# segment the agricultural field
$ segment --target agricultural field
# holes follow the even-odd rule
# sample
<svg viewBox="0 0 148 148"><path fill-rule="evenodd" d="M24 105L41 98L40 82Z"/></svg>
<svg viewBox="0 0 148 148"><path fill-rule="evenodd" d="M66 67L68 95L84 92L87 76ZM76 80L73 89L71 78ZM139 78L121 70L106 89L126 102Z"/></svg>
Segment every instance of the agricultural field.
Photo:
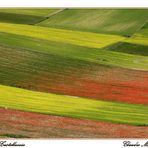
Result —
<svg viewBox="0 0 148 148"><path fill-rule="evenodd" d="M148 42L148 9L0 9L0 117L1 121L0 126L0 137L3 138L148 138Z"/></svg>
<svg viewBox="0 0 148 148"><path fill-rule="evenodd" d="M148 10L146 9L132 9L132 12L131 9L104 9L88 9L90 10L80 9L75 10L73 9L65 9L65 10L58 14L54 16L52 16L48 19L44 21L39 23L38 25L49 27L57 28L61 28L73 30L77 30L95 32L99 33L116 34L120 35L129 36L131 35L144 26L144 25L147 21L148 15Z"/></svg>
<svg viewBox="0 0 148 148"><path fill-rule="evenodd" d="M55 13L59 11L58 9L0 9L0 22L16 23L17 24L35 24L40 22L48 18L50 15Z"/></svg>

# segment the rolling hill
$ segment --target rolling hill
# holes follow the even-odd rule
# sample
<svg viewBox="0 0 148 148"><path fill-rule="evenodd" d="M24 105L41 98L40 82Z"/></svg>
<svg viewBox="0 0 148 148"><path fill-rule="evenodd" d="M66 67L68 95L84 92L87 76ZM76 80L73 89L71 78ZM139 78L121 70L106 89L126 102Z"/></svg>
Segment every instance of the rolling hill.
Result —
<svg viewBox="0 0 148 148"><path fill-rule="evenodd" d="M78 138L114 137L118 138L129 137L147 137L147 133L145 130L148 126L148 109L148 26L147 28L148 13L147 9L0 9L0 114L1 124L0 137L21 138L37 137L40 138L60 138L64 137L69 138ZM5 121L2 115L6 115ZM128 128L132 135L128 134ZM14 125L14 129L9 129ZM124 128L127 131L123 132Z"/></svg>

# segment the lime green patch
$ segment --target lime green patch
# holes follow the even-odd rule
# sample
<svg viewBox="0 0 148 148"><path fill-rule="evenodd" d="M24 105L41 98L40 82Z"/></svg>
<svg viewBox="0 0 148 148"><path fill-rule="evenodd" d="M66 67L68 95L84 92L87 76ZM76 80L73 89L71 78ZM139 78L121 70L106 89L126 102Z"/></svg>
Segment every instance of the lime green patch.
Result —
<svg viewBox="0 0 148 148"><path fill-rule="evenodd" d="M136 125L148 125L148 107L143 105L137 105L121 103L117 103L102 101L92 100L90 99L78 98L70 96L58 95L47 93L35 92L17 88L6 86L0 85L0 107L16 109L26 111L43 113L44 114L48 114L78 118L82 118L95 120L100 121L100 120L105 121L109 121L117 123L124 123Z"/></svg>
<svg viewBox="0 0 148 148"><path fill-rule="evenodd" d="M125 38L120 36L114 35L109 35L93 33L87 32L75 31L60 29L49 28L36 26L26 25L13 24L5 23L0 23L0 32L12 33L13 34L22 35L30 37L34 37L37 38L51 41L55 41L65 43L77 45L86 47L97 48L101 48L114 43L124 40Z"/></svg>

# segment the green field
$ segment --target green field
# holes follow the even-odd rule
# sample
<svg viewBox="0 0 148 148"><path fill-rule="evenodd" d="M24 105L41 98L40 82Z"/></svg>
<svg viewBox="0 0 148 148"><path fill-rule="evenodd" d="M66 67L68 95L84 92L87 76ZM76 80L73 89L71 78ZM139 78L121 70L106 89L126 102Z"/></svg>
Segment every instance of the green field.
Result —
<svg viewBox="0 0 148 148"><path fill-rule="evenodd" d="M54 16L53 16L46 20L38 24L39 25L47 27L60 28L74 30L88 31L92 32L114 34L124 35L126 36L131 35L136 31L141 28L148 19L148 10L146 9L132 9L132 12L131 9L67 9L58 14Z"/></svg>
<svg viewBox="0 0 148 148"><path fill-rule="evenodd" d="M113 45L106 47L107 50L114 51L118 52L131 54L138 55L148 56L148 33L147 24L145 24L142 28L134 33L132 37L128 38L125 39L124 42L120 42L116 43Z"/></svg>
<svg viewBox="0 0 148 148"><path fill-rule="evenodd" d="M14 34L27 36L29 37L33 37L37 38L51 41L55 41L64 43L71 44L88 47L96 48L100 48L117 42L125 39L124 37L113 35L108 35L93 33L87 32L73 31L60 29L48 28L36 26L26 25L22 25L6 23L0 23L0 31L3 32L10 33Z"/></svg>
<svg viewBox="0 0 148 148"><path fill-rule="evenodd" d="M29 25L18 25L2 23L0 25L0 29L2 33L0 35L1 37L0 44L7 47L16 48L26 49L40 52L42 53L58 55L66 57L71 58L82 60L90 62L97 64L101 64L124 67L127 68L147 70L148 69L147 65L148 61L147 57L143 56L129 54L110 51L107 51L103 49L101 49L101 47L105 47L120 41L125 40L125 38L123 37L111 35L107 35L91 33L83 32L79 32L64 30L56 29L52 29L41 27L36 27ZM134 61L139 61L138 63Z"/></svg>
<svg viewBox="0 0 148 148"><path fill-rule="evenodd" d="M23 24L34 24L39 23L39 22L44 20L47 19L48 16L58 11L58 9L17 9L13 8L15 9L0 9L0 22L14 23Z"/></svg>
<svg viewBox="0 0 148 148"><path fill-rule="evenodd" d="M0 107L16 109L25 111L36 112L55 115L66 116L76 118L82 118L96 120L110 121L118 123L126 123L136 125L148 125L148 113L147 115L148 110L147 106L141 105L134 105L121 103L117 103L101 101L90 100L90 99L77 98L70 96L54 95L56 94L45 93L35 92L22 89L15 88L7 86L0 85L0 100L1 102Z"/></svg>
<svg viewBox="0 0 148 148"><path fill-rule="evenodd" d="M9 9L3 8L5 9L0 9L0 12L7 13L16 14L25 15L40 16L47 16L52 13L60 9L45 9L39 8L31 9L27 9L15 8Z"/></svg>

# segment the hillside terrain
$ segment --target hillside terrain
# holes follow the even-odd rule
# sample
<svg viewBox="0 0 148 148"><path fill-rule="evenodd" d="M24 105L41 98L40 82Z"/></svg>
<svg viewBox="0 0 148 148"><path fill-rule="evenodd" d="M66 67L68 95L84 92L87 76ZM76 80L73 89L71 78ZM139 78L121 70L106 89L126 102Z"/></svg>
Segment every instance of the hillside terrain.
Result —
<svg viewBox="0 0 148 148"><path fill-rule="evenodd" d="M17 138L148 138L147 127L148 129L148 22L148 9L0 9L0 105L0 138Z"/></svg>

